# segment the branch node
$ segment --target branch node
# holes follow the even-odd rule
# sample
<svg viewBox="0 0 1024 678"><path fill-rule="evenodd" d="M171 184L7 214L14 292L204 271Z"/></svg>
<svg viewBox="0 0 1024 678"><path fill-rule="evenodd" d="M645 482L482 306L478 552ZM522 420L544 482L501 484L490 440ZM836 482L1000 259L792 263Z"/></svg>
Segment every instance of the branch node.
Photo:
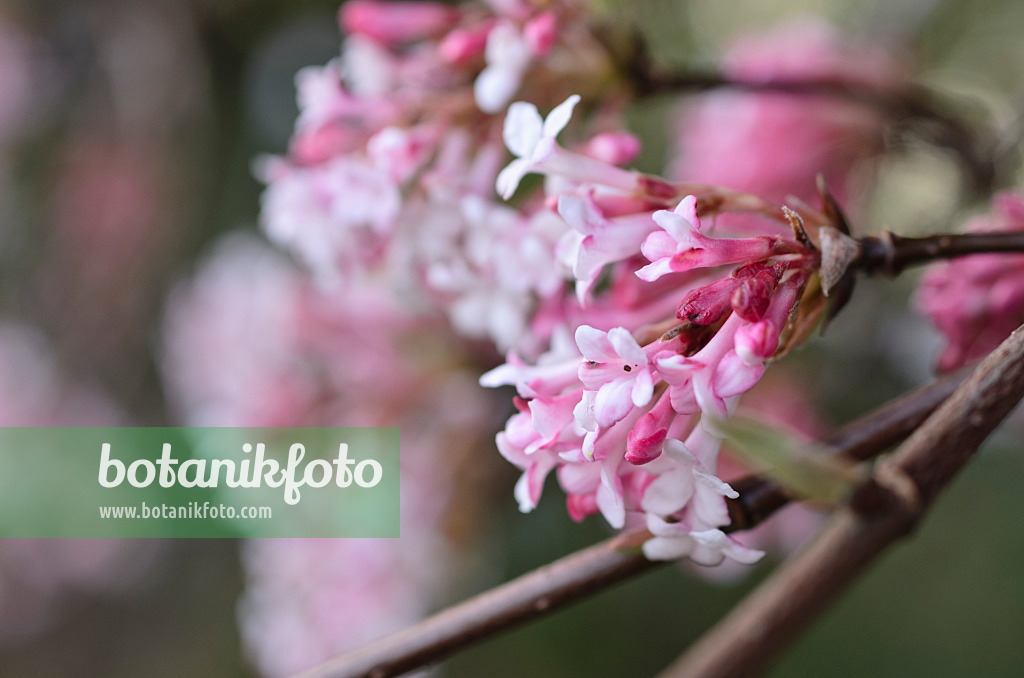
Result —
<svg viewBox="0 0 1024 678"><path fill-rule="evenodd" d="M888 460L884 460L876 464L873 475L874 481L887 490L896 498L907 513L914 516L920 515L924 512L925 504L918 485L910 475L898 465Z"/></svg>

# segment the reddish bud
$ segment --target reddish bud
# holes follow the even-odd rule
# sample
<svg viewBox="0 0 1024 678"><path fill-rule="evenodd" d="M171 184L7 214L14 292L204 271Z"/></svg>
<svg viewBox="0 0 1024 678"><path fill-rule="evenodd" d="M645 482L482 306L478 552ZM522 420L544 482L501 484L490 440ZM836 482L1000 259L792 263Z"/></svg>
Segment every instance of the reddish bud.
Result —
<svg viewBox="0 0 1024 678"><path fill-rule="evenodd" d="M768 269L759 271L756 275L743 279L733 294L731 301L732 307L739 316L749 322L758 322L767 311L778 280L773 271Z"/></svg>
<svg viewBox="0 0 1024 678"><path fill-rule="evenodd" d="M698 325L709 325L715 323L730 309L733 293L741 283L733 278L725 278L692 291L686 295L677 310L677 317L684 320L688 320Z"/></svg>
<svg viewBox="0 0 1024 678"><path fill-rule="evenodd" d="M528 22L524 28L524 38L532 54L536 57L542 57L551 49L557 39L558 31L557 20L555 14L549 11L541 14Z"/></svg>
<svg viewBox="0 0 1024 678"><path fill-rule="evenodd" d="M641 417L627 436L627 450L625 454L626 461L635 465L645 464L655 459L661 455L662 447L667 436L667 428L656 428L658 422L654 414L649 412Z"/></svg>

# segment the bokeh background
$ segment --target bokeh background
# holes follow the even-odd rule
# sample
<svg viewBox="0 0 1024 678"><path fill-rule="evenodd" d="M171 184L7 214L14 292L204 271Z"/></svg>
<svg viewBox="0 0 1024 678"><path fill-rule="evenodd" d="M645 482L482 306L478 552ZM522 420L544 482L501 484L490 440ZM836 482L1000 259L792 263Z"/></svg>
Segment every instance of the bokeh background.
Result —
<svg viewBox="0 0 1024 678"><path fill-rule="evenodd" d="M242 230L258 236L260 186L251 170L254 157L285 151L297 114L293 76L303 66L324 63L339 53L338 0L3 0L0 4L0 423L5 425L108 424L165 425L178 421L160 373L165 300L223 233ZM948 492L914 538L888 555L784 657L773 676L1018 676L1024 672L1024 590L1020 492L1024 466L1020 421L1010 422ZM245 584L239 539L107 545L0 542L0 676L259 676L240 643L237 606ZM824 16L846 33L898 48L914 62L918 80L940 90L959 115L1010 131L1024 108L1024 5L1013 0L977 2L892 0L887 2L643 0L614 9L648 36L658 61L676 67L708 67L731 37L798 15ZM676 656L774 567L771 557L748 574L710 575L670 566L465 653L441 665L443 675L619 676L652 674ZM927 379L939 344L927 323L908 310L915 274L896 280L867 280L827 334L787 361L822 422L841 423ZM494 452L486 434L473 454L475 470L460 481L472 526L461 526L465 577L447 587L438 600L457 600L608 536L598 517L578 525L569 519L555 487L532 515L519 515L511 494L517 473ZM855 226L861 234L886 228L909 234L954 227L972 204L961 184L955 157L921 143L879 161L877 184ZM671 101L653 101L629 114L636 131L647 141L642 168L661 171ZM478 429L497 431L501 418L479 422Z"/></svg>

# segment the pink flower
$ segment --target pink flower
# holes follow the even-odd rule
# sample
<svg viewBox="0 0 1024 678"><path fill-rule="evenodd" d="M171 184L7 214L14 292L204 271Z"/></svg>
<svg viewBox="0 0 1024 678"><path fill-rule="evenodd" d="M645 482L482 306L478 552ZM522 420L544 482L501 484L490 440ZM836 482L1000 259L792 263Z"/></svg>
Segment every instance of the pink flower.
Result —
<svg viewBox="0 0 1024 678"><path fill-rule="evenodd" d="M574 230L565 234L559 243L559 253L562 260L571 267L576 283L576 296L581 305L585 305L595 283L606 265L629 258L635 255L644 239L655 227L647 214L632 215L611 220L604 217L594 199L591 192L582 197L563 194L558 198L558 212Z"/></svg>
<svg viewBox="0 0 1024 678"><path fill-rule="evenodd" d="M543 57L551 50L558 38L558 19L554 11L547 11L538 15L526 23L524 27L523 36L525 41L529 47L531 54L536 57Z"/></svg>
<svg viewBox="0 0 1024 678"><path fill-rule="evenodd" d="M507 357L506 363L487 372L481 376L479 382L481 386L493 388L504 385L514 385L522 398L544 397L553 398L567 390L582 386L578 376L581 360L579 351L572 338L564 331L555 331L552 336L551 349L539 357L535 365L529 365L522 360L516 352L510 351Z"/></svg>
<svg viewBox="0 0 1024 678"><path fill-rule="evenodd" d="M744 564L752 564L758 562L764 555L763 551L747 548L720 530L716 529L697 531L692 530L684 523L669 523L649 513L647 526L654 536L643 544L643 552L649 560L672 560L685 556L699 565L712 566L720 564L725 558Z"/></svg>
<svg viewBox="0 0 1024 678"><path fill-rule="evenodd" d="M641 407L647 404L653 395L654 377L647 355L625 328L619 327L604 332L583 324L576 331L576 341L586 361L579 369L579 376L586 389L596 392L593 403L593 414L595 423L601 427L608 427L626 416L633 407Z"/></svg>
<svg viewBox="0 0 1024 678"><path fill-rule="evenodd" d="M691 195L683 199L673 212L662 210L653 213L653 220L664 230L652 232L643 242L641 251L652 263L637 271L637 277L650 282L670 273L687 271L693 269L760 260L787 250L785 243L777 238L763 237L726 239L714 239L703 235L700 231L701 224L696 209L696 197Z"/></svg>

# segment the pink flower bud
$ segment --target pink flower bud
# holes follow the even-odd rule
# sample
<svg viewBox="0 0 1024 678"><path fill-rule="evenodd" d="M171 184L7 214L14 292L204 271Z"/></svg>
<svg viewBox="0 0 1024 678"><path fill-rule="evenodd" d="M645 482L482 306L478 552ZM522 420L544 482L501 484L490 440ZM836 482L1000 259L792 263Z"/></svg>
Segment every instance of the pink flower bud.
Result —
<svg viewBox="0 0 1024 678"><path fill-rule="evenodd" d="M542 57L549 51L554 44L558 36L557 20L555 14L549 11L543 13L529 21L524 28L524 37L531 53L537 57Z"/></svg>
<svg viewBox="0 0 1024 678"><path fill-rule="evenodd" d="M661 455L663 445L667 436L668 428L675 417L675 413L671 406L670 398L662 397L652 410L642 415L627 436L627 450L625 456L626 461L635 465L645 464L655 459Z"/></svg>
<svg viewBox="0 0 1024 678"><path fill-rule="evenodd" d="M493 22L487 22L466 28L457 28L448 33L439 44L438 51L440 58L445 62L452 65L459 65L483 55L486 47L488 36L493 26Z"/></svg>
<svg viewBox="0 0 1024 678"><path fill-rule="evenodd" d="M640 152L641 144L637 137L625 131L598 134L591 138L581 150L583 154L600 161L619 166L625 165L635 159Z"/></svg>
<svg viewBox="0 0 1024 678"><path fill-rule="evenodd" d="M460 19L461 13L453 7L441 3L412 1L351 0L343 5L339 12L339 24L346 33L363 35L385 45L393 45L422 39L450 28Z"/></svg>

